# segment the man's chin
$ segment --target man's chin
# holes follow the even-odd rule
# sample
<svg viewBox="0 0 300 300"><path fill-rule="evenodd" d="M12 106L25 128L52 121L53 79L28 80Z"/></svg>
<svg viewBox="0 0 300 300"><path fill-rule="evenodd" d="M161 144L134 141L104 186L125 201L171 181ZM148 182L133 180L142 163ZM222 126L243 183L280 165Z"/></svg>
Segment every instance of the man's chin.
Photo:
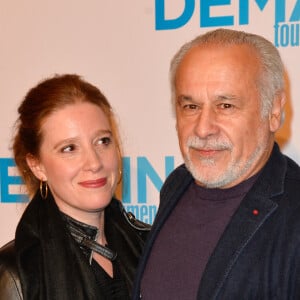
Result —
<svg viewBox="0 0 300 300"><path fill-rule="evenodd" d="M187 168L192 175L198 185L205 187L209 187L217 185L218 187L218 183L219 181L216 173L209 171L211 172L206 172L205 168L200 171L202 172L197 171L195 168L191 168L187 166ZM205 175L205 176L202 175L206 174Z"/></svg>
<svg viewBox="0 0 300 300"><path fill-rule="evenodd" d="M208 188L222 188L227 185L231 182L233 178L228 178L228 176L223 176L225 175L220 174L220 168L219 168L215 165L211 166L203 165L204 164L199 165L199 163L196 168L195 165L189 163L191 162L187 161L186 166L198 185Z"/></svg>

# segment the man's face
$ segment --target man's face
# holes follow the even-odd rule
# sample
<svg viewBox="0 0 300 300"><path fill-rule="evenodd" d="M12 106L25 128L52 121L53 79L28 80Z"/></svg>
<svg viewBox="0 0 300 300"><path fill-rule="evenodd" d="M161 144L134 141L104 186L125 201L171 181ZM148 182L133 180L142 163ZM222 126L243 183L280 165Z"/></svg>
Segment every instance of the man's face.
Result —
<svg viewBox="0 0 300 300"><path fill-rule="evenodd" d="M205 45L192 48L183 59L178 68L175 81L176 93L176 119L180 148L186 164L198 184L210 188L218 187L223 188L231 187L243 181L258 172L263 166L269 157L273 144L273 133L279 125L268 116L263 119L261 113L260 98L256 83L259 73L260 64L252 49L244 45L235 45L223 47L219 45Z"/></svg>

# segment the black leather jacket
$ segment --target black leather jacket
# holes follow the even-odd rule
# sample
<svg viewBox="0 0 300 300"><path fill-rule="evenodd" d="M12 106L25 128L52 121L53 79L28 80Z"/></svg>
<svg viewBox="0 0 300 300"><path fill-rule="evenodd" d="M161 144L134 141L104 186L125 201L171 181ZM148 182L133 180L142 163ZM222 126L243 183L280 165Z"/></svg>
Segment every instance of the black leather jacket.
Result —
<svg viewBox="0 0 300 300"><path fill-rule="evenodd" d="M23 299L22 295L21 286L19 278L16 264L15 260L15 256L14 241L13 240L0 249L0 300Z"/></svg>
<svg viewBox="0 0 300 300"><path fill-rule="evenodd" d="M10 300L23 299L21 284L16 259L15 241L13 240L0 249L0 300ZM115 234L117 232L123 236L127 231L126 226L130 227L131 235L132 238L132 228L138 237L131 242L135 244L136 249L142 249L146 237L150 229L150 225L143 223L136 219L132 213L125 211L120 201L114 199L106 211L105 217L110 224L107 224L108 226L113 224ZM94 250L97 245L94 241L97 234L97 228L79 222L64 215L65 220L72 236L79 245L85 256L90 260L92 253L92 249ZM129 254L120 253L126 251L121 243L120 245L117 236L113 242L115 249L120 254L121 266L129 263L125 256ZM132 287L133 278L132 274L125 274L125 280L128 280L127 284ZM131 270L136 268L136 265L127 267ZM108 234L108 242L110 238Z"/></svg>

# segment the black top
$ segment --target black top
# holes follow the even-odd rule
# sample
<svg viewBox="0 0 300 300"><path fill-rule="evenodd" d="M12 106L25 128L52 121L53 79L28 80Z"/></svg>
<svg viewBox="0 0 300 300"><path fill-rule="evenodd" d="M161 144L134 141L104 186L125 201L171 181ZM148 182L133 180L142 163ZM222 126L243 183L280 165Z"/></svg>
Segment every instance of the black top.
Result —
<svg viewBox="0 0 300 300"><path fill-rule="evenodd" d="M108 299L115 300L129 300L128 290L120 272L118 263L118 259L112 262L113 266L113 277L110 277L103 269L95 260L92 260L92 264L91 266L95 274L96 278L96 280L99 284L103 292Z"/></svg>
<svg viewBox="0 0 300 300"><path fill-rule="evenodd" d="M68 229L75 241L90 264L93 271L95 275L96 282L100 287L104 296L108 299L115 300L125 300L129 299L129 292L124 279L120 270L119 261L117 253L108 247L107 245L104 247L100 245L96 242L96 238L101 232L97 227L86 224L74 219L71 217L61 212L62 217L66 223ZM93 250L104 257L108 258L106 254L108 251L115 254L111 261L113 268L113 277L110 277L102 267L92 258L93 254ZM103 249L105 250L103 254ZM100 251L98 251L100 247Z"/></svg>

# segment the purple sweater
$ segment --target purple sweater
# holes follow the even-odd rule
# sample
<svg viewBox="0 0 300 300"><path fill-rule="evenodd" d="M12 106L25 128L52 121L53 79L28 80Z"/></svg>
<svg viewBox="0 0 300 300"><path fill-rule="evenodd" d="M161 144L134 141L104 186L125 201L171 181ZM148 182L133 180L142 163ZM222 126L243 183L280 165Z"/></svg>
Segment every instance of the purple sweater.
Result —
<svg viewBox="0 0 300 300"><path fill-rule="evenodd" d="M228 189L207 189L192 183L186 192L180 200L160 232L153 246L144 274L141 285L141 290L144 300L192 299L196 299L197 292L199 285L199 278L201 278L208 260L225 228L243 198L253 184L257 177L257 175L236 186Z"/></svg>

